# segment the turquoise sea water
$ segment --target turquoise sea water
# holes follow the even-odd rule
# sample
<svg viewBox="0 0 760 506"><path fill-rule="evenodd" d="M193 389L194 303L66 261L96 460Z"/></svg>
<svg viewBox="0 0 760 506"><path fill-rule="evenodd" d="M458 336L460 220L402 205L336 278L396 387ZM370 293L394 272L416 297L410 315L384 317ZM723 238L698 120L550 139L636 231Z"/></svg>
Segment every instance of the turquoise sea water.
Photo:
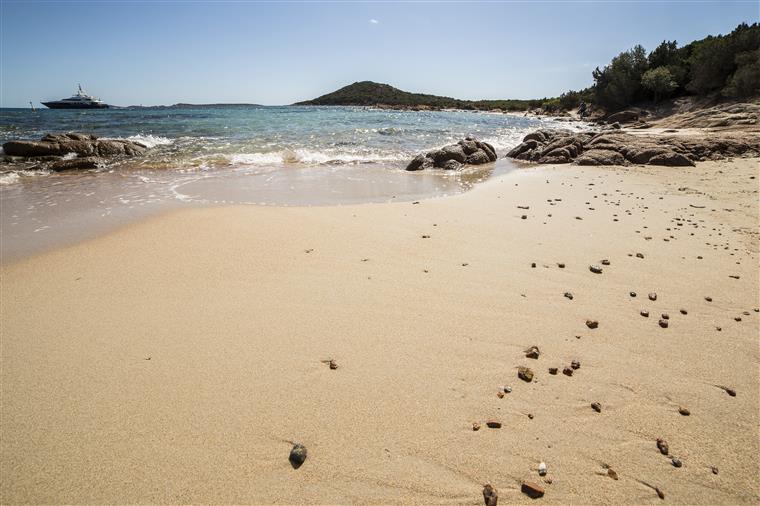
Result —
<svg viewBox="0 0 760 506"><path fill-rule="evenodd" d="M417 112L348 107L282 107L232 106L181 109L149 108L94 110L0 109L0 143L13 139L37 139L50 132L83 132L110 138L132 139L151 147L144 156L113 162L93 171L55 173L26 164L0 162L0 252L8 259L64 242L73 242L156 212L191 205L263 204L268 205L334 205L416 199L461 193L479 182L513 168L510 162L502 158L495 163L456 171L429 170L411 173L403 169L414 155L472 135L493 145L500 157L530 131L543 127L585 128L580 124L535 117L456 111Z"/></svg>

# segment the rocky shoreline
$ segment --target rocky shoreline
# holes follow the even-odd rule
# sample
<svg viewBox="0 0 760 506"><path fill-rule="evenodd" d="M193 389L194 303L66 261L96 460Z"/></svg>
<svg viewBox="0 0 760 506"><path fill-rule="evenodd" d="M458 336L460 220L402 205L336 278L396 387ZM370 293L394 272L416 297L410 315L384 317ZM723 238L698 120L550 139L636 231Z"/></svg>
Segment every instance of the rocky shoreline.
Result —
<svg viewBox="0 0 760 506"><path fill-rule="evenodd" d="M16 140L3 143L4 161L9 163L20 162L30 162L37 165L31 168L42 168L58 171L92 169L104 165L107 160L131 157L139 155L147 151L148 147L135 141L115 139L103 139L91 134L75 133L47 134L39 141Z"/></svg>

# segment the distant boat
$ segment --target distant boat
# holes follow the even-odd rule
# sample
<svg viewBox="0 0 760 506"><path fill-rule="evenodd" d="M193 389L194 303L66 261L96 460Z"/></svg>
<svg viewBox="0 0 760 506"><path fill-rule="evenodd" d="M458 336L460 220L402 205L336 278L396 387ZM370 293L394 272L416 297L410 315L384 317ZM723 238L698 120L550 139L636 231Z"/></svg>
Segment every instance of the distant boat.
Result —
<svg viewBox="0 0 760 506"><path fill-rule="evenodd" d="M51 109L96 109L109 108L110 106L98 98L87 94L82 90L81 83L78 87L78 91L71 97L56 101L42 102L42 104Z"/></svg>

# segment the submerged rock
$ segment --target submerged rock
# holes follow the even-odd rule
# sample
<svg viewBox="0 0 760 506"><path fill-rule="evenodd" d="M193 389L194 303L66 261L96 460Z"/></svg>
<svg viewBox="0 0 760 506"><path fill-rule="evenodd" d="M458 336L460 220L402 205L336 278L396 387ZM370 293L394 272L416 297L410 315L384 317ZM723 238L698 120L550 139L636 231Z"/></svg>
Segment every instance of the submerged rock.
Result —
<svg viewBox="0 0 760 506"><path fill-rule="evenodd" d="M407 165L406 170L411 171L423 170L430 168L440 168L446 170L456 170L460 169L465 165L478 165L496 161L497 157L495 150L492 145L478 140L470 136L456 144L447 145L439 149L433 150L426 153L418 155Z"/></svg>

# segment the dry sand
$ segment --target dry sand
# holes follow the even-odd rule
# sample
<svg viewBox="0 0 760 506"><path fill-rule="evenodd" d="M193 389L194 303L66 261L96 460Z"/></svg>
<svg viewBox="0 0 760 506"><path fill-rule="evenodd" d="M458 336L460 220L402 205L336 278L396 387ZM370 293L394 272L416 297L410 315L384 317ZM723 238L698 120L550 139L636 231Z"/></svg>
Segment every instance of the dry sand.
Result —
<svg viewBox="0 0 760 506"><path fill-rule="evenodd" d="M696 168L559 166L525 169L490 181L463 195L420 202L321 208L229 207L182 211L149 220L85 243L2 266L2 442L0 500L4 503L344 503L483 504L482 485L493 483L503 504L532 502L519 491L519 479L529 479L547 488L541 503L660 503L646 482L663 490L667 503L758 503L759 350L758 345L758 159L699 163ZM288 462L291 440L305 444L310 456L297 471ZM663 437L684 465L677 469L656 449L656 438ZM498 418L503 428L472 430L472 422ZM532 384L517 379L517 366L530 366L536 374ZM537 360L526 359L522 351L533 344L543 352ZM570 378L560 371L576 358L582 365ZM611 262L600 275L588 271L603 258ZM541 460L547 463L549 484L536 473ZM604 475L603 463L617 471L618 482ZM669 328L659 327L660 313L669 313ZM513 388L503 399L496 396L501 385ZM333 371L322 361L332 357L340 367ZM587 318L600 321L595 331L586 327ZM735 388L735 398L714 384ZM679 415L678 406L689 407L691 416Z"/></svg>

